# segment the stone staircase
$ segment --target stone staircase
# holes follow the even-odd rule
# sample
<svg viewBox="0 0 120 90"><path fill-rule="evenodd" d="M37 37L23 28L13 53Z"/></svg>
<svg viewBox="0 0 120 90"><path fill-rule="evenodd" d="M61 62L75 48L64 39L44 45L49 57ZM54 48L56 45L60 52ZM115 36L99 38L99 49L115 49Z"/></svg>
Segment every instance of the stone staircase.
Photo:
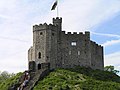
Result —
<svg viewBox="0 0 120 90"><path fill-rule="evenodd" d="M43 80L42 79L49 74L50 70L48 69L41 69L35 72L30 72L30 79L26 86L22 89L24 90L32 90L39 80ZM16 84L14 85L7 90L17 90L18 86L20 86L20 84ZM20 79L21 79L21 78L20 77Z"/></svg>
<svg viewBox="0 0 120 90"><path fill-rule="evenodd" d="M48 68L47 70L45 69L40 69L42 70L38 70L38 71L34 73L33 71L30 75L31 75L31 78L29 82L26 87L25 86L23 90L32 90L35 85L36 85L38 81L44 78L49 72Z"/></svg>

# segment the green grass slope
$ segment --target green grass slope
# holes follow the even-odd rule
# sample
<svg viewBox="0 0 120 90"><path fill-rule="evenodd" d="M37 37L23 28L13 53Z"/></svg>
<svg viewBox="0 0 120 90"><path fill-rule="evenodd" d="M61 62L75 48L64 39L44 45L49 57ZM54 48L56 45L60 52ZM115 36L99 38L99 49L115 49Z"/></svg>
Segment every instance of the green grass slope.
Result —
<svg viewBox="0 0 120 90"><path fill-rule="evenodd" d="M42 80L38 82L36 86L35 86L33 90L120 90L120 77L113 73L107 72L108 71L93 70L89 68L79 67L75 67L77 68L67 69L57 69L53 71L47 76ZM8 90L8 86L9 87L14 84L18 82L19 79L22 74L23 73L19 73L14 76L8 79L3 81L4 82L0 82L0 90Z"/></svg>
<svg viewBox="0 0 120 90"><path fill-rule="evenodd" d="M42 80L38 82L38 83L34 88L33 90L120 90L120 77L112 73L98 70L93 70L89 68L75 67L77 68L71 69L58 69L52 72L46 77Z"/></svg>
<svg viewBox="0 0 120 90"><path fill-rule="evenodd" d="M20 77L22 74L23 73L19 73L14 76L8 79L1 82L0 83L0 90L8 90L9 87L14 84L18 83L18 81Z"/></svg>

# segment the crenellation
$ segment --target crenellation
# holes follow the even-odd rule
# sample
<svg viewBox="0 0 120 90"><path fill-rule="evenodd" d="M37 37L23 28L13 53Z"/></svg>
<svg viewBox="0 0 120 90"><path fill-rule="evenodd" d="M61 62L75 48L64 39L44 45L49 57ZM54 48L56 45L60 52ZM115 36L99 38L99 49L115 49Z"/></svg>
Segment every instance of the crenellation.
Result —
<svg viewBox="0 0 120 90"><path fill-rule="evenodd" d="M52 21L62 21L62 18L60 17L61 18L57 17L52 19L54 20Z"/></svg>
<svg viewBox="0 0 120 90"><path fill-rule="evenodd" d="M49 30L57 30L57 26L55 25L49 24L48 27Z"/></svg>
<svg viewBox="0 0 120 90"><path fill-rule="evenodd" d="M57 18L53 18L53 25L57 25L61 27L62 19L63 18L55 17Z"/></svg>
<svg viewBox="0 0 120 90"><path fill-rule="evenodd" d="M43 23L45 24L34 25L33 27L33 31L40 30L44 30L48 28L48 27L47 23Z"/></svg>
<svg viewBox="0 0 120 90"><path fill-rule="evenodd" d="M78 32L72 32L74 33L69 32L68 31L66 35L80 35L78 34L76 33Z"/></svg>
<svg viewBox="0 0 120 90"><path fill-rule="evenodd" d="M74 35L77 35L77 32L73 32Z"/></svg>
<svg viewBox="0 0 120 90"><path fill-rule="evenodd" d="M49 25L46 23L42 24L36 25L33 26L33 31L39 30L37 31L42 30L56 30L57 28L57 26L55 25L49 24Z"/></svg>
<svg viewBox="0 0 120 90"><path fill-rule="evenodd" d="M39 26L42 26L44 24L39 24Z"/></svg>
<svg viewBox="0 0 120 90"><path fill-rule="evenodd" d="M85 36L88 38L86 39L90 39L90 32L89 31L85 31Z"/></svg>
<svg viewBox="0 0 120 90"><path fill-rule="evenodd" d="M92 43L95 45L97 43L93 41Z"/></svg>
<svg viewBox="0 0 120 90"><path fill-rule="evenodd" d="M79 32L80 35L83 35L83 32Z"/></svg>
<svg viewBox="0 0 120 90"><path fill-rule="evenodd" d="M49 26L53 26L50 22Z"/></svg>
<svg viewBox="0 0 120 90"><path fill-rule="evenodd" d="M96 44L97 47L100 47L98 46L100 45Z"/></svg>
<svg viewBox="0 0 120 90"><path fill-rule="evenodd" d="M48 29L52 30L53 29L53 25L51 24L49 24L48 27Z"/></svg>
<svg viewBox="0 0 120 90"><path fill-rule="evenodd" d="M67 32L63 31L60 33L64 34Z"/></svg>
<svg viewBox="0 0 120 90"><path fill-rule="evenodd" d="M39 26L38 25L34 25L33 27L33 31L40 29L39 28Z"/></svg>
<svg viewBox="0 0 120 90"><path fill-rule="evenodd" d="M99 47L103 48L102 44L101 46L100 44Z"/></svg>
<svg viewBox="0 0 120 90"><path fill-rule="evenodd" d="M67 32L68 35L71 35L71 32Z"/></svg>
<svg viewBox="0 0 120 90"><path fill-rule="evenodd" d="M78 35L77 32L70 33L72 32L70 32L62 31L62 18L56 17L58 18L53 18L53 24L47 24L47 23L36 25L33 26L33 47L28 50L28 60L31 61L35 61L35 67L33 67L37 70L39 70L39 69L43 62L44 63L50 63L50 67L51 69L58 68L70 68L76 66L81 66L90 67L94 69L98 69L103 70L104 65L103 50L103 46L99 45L95 42L90 40L90 33L89 31L85 31L85 33L81 32L80 31ZM31 66L30 64L29 66Z"/></svg>
<svg viewBox="0 0 120 90"><path fill-rule="evenodd" d="M85 31L85 35L90 35L90 32L89 31Z"/></svg>

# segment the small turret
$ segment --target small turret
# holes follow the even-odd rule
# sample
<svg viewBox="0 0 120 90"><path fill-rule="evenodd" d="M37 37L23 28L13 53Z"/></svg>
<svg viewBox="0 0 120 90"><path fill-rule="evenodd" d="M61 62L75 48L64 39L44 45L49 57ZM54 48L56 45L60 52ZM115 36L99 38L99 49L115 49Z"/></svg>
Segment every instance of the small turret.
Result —
<svg viewBox="0 0 120 90"><path fill-rule="evenodd" d="M90 32L89 31L85 31L85 34L90 41Z"/></svg>
<svg viewBox="0 0 120 90"><path fill-rule="evenodd" d="M61 31L62 29L62 18L56 17L57 18L53 18L53 25L58 25L58 30Z"/></svg>

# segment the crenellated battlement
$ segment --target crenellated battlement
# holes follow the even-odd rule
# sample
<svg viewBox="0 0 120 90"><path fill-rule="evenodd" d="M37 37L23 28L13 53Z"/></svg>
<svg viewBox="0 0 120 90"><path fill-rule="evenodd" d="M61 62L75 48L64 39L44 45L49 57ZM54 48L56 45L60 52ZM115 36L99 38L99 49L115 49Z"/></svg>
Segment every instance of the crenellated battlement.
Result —
<svg viewBox="0 0 120 90"><path fill-rule="evenodd" d="M77 33L78 32L75 32L71 33L73 32L68 32L62 31L61 33L69 36L69 35L73 36L71 35L81 36L85 36L90 37L90 34L87 30L85 33L81 32Z"/></svg>
<svg viewBox="0 0 120 90"><path fill-rule="evenodd" d="M36 25L33 26L33 31L40 30L57 30L57 26L55 25L49 24L49 25L46 23L42 24Z"/></svg>
<svg viewBox="0 0 120 90"><path fill-rule="evenodd" d="M60 17L61 18L57 17L55 18L53 18L53 24L54 22L58 22L62 23L62 18Z"/></svg>
<svg viewBox="0 0 120 90"><path fill-rule="evenodd" d="M65 34L65 31L60 32L63 34Z"/></svg>
<svg viewBox="0 0 120 90"><path fill-rule="evenodd" d="M100 45L95 42L90 40L90 33L89 31L81 32L67 32L62 30L62 18L60 17L55 17L57 18L53 18L52 24L47 24L47 23L35 25L33 27L33 47L28 50L28 62L33 61L36 63L29 63L29 68L34 70L38 70L42 68L42 63L50 63L50 69L61 68L71 68L75 66L81 66L90 67L94 69L98 69L103 70L104 66L103 50L103 46Z"/></svg>
<svg viewBox="0 0 120 90"><path fill-rule="evenodd" d="M77 32L73 32L74 35L77 35Z"/></svg>
<svg viewBox="0 0 120 90"><path fill-rule="evenodd" d="M83 32L79 32L80 35L83 35Z"/></svg>
<svg viewBox="0 0 120 90"><path fill-rule="evenodd" d="M71 32L67 32L68 35L71 35Z"/></svg>
<svg viewBox="0 0 120 90"><path fill-rule="evenodd" d="M90 41L92 45L96 45L98 47L102 47L104 46L100 45L93 41Z"/></svg>

